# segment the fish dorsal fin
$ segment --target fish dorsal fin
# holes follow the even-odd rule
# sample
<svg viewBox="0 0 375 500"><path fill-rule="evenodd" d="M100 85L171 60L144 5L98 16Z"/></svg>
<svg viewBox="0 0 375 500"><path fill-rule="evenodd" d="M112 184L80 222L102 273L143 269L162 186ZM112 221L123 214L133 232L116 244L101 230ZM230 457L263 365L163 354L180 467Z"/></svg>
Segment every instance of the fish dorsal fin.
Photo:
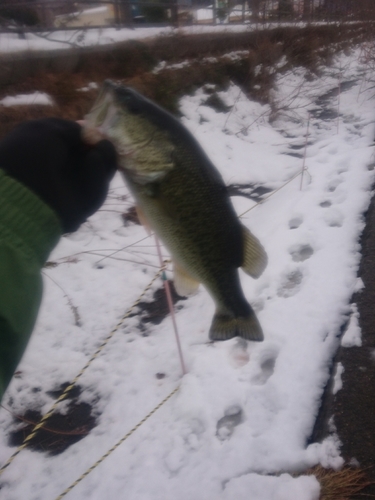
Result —
<svg viewBox="0 0 375 500"><path fill-rule="evenodd" d="M189 296L194 294L198 289L200 283L193 278L183 269L175 262L173 262L174 284L177 294L181 296Z"/></svg>
<svg viewBox="0 0 375 500"><path fill-rule="evenodd" d="M267 255L263 247L257 238L244 226L242 226L244 248L243 251L243 258L242 269L249 275L254 278L258 278L264 270L267 264L268 260Z"/></svg>

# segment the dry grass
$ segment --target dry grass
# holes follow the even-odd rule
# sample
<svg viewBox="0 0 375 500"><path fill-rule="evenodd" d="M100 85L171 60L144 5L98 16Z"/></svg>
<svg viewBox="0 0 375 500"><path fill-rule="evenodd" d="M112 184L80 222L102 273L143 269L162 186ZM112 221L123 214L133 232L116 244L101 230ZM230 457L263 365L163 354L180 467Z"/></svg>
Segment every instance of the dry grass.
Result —
<svg viewBox="0 0 375 500"><path fill-rule="evenodd" d="M12 95L32 93L37 91L44 92L51 96L54 102L54 106L42 105L23 105L7 107L2 107L0 114L0 139L16 125L22 121L54 116L58 116L62 118L75 120L80 119L88 112L96 96L96 91L81 92L78 90L87 84L87 79L80 73L72 75L62 74L46 74L42 76L31 77L16 83L0 92L0 97L7 95Z"/></svg>
<svg viewBox="0 0 375 500"><path fill-rule="evenodd" d="M239 85L248 96L263 103L269 103L277 72L287 71L297 65L307 67L311 73L317 72L320 65L327 65L335 52L371 36L368 25L358 25L345 27L327 26L300 28L280 28L255 32L210 34L200 35L177 35L161 37L153 41L137 42L127 42L109 50L102 47L79 52L76 65L72 71L54 69L45 63L42 72L37 63L27 65L26 74L17 73L17 77L0 86L0 97L38 91L46 92L54 99L55 106L23 106L0 109L0 139L20 121L49 116L58 116L69 119L81 119L90 108L98 91L79 92L79 89L94 81L100 85L105 78L113 78L133 87L171 111L178 113L178 98L207 83L215 84L218 90L225 89L231 81ZM151 70L161 60L172 63L188 60L190 64L180 69L164 70L154 75ZM248 50L247 56L235 61L220 56L234 50ZM215 57L215 61L207 62L207 57Z"/></svg>
<svg viewBox="0 0 375 500"><path fill-rule="evenodd" d="M321 491L320 500L350 500L363 496L369 498L373 497L371 495L362 493L365 488L375 484L375 481L369 479L368 474L368 469L366 470L355 468L345 467L338 471L330 469L326 469L321 466L317 466L308 470L304 474L315 476L321 485Z"/></svg>

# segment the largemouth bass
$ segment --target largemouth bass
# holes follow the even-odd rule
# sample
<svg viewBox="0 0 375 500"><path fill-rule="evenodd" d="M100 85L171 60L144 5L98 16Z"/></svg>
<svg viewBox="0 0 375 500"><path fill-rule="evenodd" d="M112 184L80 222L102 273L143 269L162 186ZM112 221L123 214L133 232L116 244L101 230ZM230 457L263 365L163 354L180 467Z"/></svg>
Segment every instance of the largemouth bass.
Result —
<svg viewBox="0 0 375 500"><path fill-rule="evenodd" d="M240 223L232 205L223 179L193 136L175 117L132 89L106 81L92 109L85 119L84 133L86 137L98 131L112 141L118 153L120 169L135 199L140 220L158 235L172 255L175 287L178 294L184 296L194 293L201 282L216 303L216 310L209 332L210 340L225 340L238 336L255 341L263 340L262 330L254 312L244 296L240 283L238 270L239 266L253 278L259 278L267 263L266 252L256 237Z"/></svg>

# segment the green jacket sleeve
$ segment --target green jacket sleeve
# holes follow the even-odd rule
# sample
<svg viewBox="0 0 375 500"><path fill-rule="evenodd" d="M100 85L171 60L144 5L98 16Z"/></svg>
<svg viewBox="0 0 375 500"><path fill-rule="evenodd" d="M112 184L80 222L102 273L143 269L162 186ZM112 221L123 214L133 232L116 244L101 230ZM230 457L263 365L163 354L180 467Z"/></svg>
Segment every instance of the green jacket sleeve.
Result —
<svg viewBox="0 0 375 500"><path fill-rule="evenodd" d="M0 398L5 390L25 349L34 326L40 304L42 292L41 270L50 252L58 241L61 234L61 226L55 213L32 192L24 186L8 176L0 168Z"/></svg>

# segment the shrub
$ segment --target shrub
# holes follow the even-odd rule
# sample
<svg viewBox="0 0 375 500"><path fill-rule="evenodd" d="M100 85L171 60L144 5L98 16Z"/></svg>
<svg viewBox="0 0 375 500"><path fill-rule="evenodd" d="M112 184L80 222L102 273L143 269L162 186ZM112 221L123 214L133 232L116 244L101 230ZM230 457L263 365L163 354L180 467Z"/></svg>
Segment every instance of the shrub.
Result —
<svg viewBox="0 0 375 500"><path fill-rule="evenodd" d="M25 6L15 7L6 7L0 5L0 21L2 21L2 24L11 21L18 25L25 26L33 26L38 25L40 21L36 10L31 7Z"/></svg>

